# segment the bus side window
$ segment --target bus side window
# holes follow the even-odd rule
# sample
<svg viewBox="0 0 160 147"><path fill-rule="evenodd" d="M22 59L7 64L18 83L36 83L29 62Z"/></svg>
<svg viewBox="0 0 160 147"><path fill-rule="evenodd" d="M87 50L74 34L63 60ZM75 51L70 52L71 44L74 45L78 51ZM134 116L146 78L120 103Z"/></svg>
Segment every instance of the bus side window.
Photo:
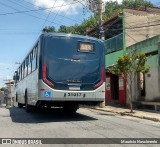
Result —
<svg viewBox="0 0 160 147"><path fill-rule="evenodd" d="M32 56L32 52L31 52L28 59L28 74L32 73L31 72L32 64L31 66Z"/></svg>
<svg viewBox="0 0 160 147"><path fill-rule="evenodd" d="M22 80L25 76L25 62L23 62L22 67Z"/></svg>
<svg viewBox="0 0 160 147"><path fill-rule="evenodd" d="M19 80L21 80L21 65L19 68Z"/></svg>
<svg viewBox="0 0 160 147"><path fill-rule="evenodd" d="M23 79L22 78L22 74L21 65L19 68L19 80Z"/></svg>
<svg viewBox="0 0 160 147"><path fill-rule="evenodd" d="M23 73L22 68L22 64L21 67L21 81L23 79L22 76Z"/></svg>
<svg viewBox="0 0 160 147"><path fill-rule="evenodd" d="M36 63L36 69L38 65L38 43L35 50Z"/></svg>
<svg viewBox="0 0 160 147"><path fill-rule="evenodd" d="M18 75L19 77L19 67L17 71ZM21 79L17 79L17 83L19 80Z"/></svg>
<svg viewBox="0 0 160 147"><path fill-rule="evenodd" d="M37 67L37 60L36 62L37 58L37 54L36 56L37 52L37 46L36 46L33 51L33 55L32 64L32 71L34 71Z"/></svg>
<svg viewBox="0 0 160 147"><path fill-rule="evenodd" d="M21 76L20 78L21 72L21 67L19 67L19 81L21 80Z"/></svg>
<svg viewBox="0 0 160 147"><path fill-rule="evenodd" d="M28 58L26 58L25 61L25 78L28 74Z"/></svg>

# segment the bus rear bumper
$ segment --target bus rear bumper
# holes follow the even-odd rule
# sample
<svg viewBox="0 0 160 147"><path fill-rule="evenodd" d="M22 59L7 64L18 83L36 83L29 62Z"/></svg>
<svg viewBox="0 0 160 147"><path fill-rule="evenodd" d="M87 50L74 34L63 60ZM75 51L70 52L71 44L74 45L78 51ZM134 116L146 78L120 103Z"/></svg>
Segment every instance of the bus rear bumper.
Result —
<svg viewBox="0 0 160 147"><path fill-rule="evenodd" d="M77 102L79 104L98 104L104 101L105 99L105 83L104 83L99 87L96 89L92 91L73 91L69 90L67 91L61 90L57 90L53 89L47 85L42 81L39 81L40 87L38 94L38 98L36 104L39 102L57 103L73 102ZM34 105L35 105L35 101L34 100L34 104L32 103ZM41 90L42 89L44 90Z"/></svg>

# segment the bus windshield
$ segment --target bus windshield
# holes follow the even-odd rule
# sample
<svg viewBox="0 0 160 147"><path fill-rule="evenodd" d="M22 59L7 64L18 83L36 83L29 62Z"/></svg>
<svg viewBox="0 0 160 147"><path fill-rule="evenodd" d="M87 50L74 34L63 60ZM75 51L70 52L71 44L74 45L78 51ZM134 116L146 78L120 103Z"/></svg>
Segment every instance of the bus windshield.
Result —
<svg viewBox="0 0 160 147"><path fill-rule="evenodd" d="M53 82L56 83L80 83L93 84L101 80L101 68L103 65L103 48L101 48L101 44L97 41L87 40L82 38L82 39L74 37L64 37L50 36L46 38L44 38L43 53L43 64L45 64L47 68L47 78Z"/></svg>

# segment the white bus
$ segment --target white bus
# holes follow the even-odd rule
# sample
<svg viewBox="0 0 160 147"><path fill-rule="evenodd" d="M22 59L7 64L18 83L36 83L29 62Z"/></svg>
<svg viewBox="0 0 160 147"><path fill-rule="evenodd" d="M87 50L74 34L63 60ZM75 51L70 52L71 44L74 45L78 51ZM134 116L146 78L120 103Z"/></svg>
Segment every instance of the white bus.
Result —
<svg viewBox="0 0 160 147"><path fill-rule="evenodd" d="M31 50L27 55L17 70L14 75L16 94L16 99L19 108L25 106L27 113L33 106L38 107L45 107L49 108L52 106L63 107L65 111L74 112L79 108L79 104L90 104L95 105L100 103L104 101L105 97L105 50L104 45L102 41L98 39L86 36L66 34L48 33L43 33L39 38Z"/></svg>

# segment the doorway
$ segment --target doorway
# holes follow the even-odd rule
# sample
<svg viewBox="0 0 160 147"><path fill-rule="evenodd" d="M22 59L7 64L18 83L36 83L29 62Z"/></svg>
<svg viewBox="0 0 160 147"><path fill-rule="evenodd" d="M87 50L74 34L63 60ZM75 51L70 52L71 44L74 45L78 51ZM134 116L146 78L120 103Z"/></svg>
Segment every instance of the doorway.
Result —
<svg viewBox="0 0 160 147"><path fill-rule="evenodd" d="M113 75L112 73L111 84L112 82L111 90L112 96L112 100L119 100L119 77L117 75Z"/></svg>

